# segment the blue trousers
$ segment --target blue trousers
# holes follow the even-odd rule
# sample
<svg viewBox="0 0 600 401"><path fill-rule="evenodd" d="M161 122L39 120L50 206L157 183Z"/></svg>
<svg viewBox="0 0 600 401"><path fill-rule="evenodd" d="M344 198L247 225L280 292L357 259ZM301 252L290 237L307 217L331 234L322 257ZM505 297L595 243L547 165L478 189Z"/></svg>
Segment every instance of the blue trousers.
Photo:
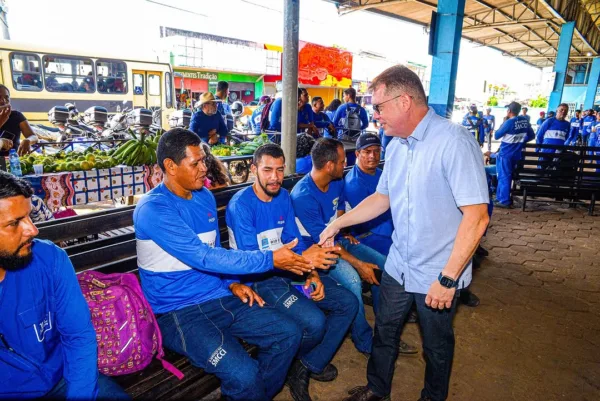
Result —
<svg viewBox="0 0 600 401"><path fill-rule="evenodd" d="M517 162L521 157L520 153L510 155L502 155L498 154L496 166L497 171L498 185L496 192L496 197L497 201L503 204L508 205L512 203L511 195L512 174Z"/></svg>
<svg viewBox="0 0 600 401"><path fill-rule="evenodd" d="M103 400L129 400L132 398L123 391L119 385L112 379L99 373L97 384L98 390L96 399L100 401ZM66 400L67 390L67 383L63 377L46 396L41 399L58 400Z"/></svg>
<svg viewBox="0 0 600 401"><path fill-rule="evenodd" d="M354 344L358 351L371 353L373 331L366 319L362 297L362 281L356 270L347 262L340 259L335 267L328 271L329 276L331 277L355 295L359 302L359 308L354 322L352 326L351 336ZM385 265L386 257L374 250L363 244L353 245L346 239L342 239L340 243L346 250L359 260L377 265L382 271Z"/></svg>
<svg viewBox="0 0 600 401"><path fill-rule="evenodd" d="M322 274L321 279L325 289L325 298L317 302L309 299L291 285L291 279L275 276L253 284L253 289L261 296L268 306L274 308L281 313L294 320L302 330L303 336L298 355L303 364L313 373L321 373L334 356L356 316L358 309L358 301L354 295L330 277Z"/></svg>
<svg viewBox="0 0 600 401"><path fill-rule="evenodd" d="M261 308L256 304L251 307L232 295L167 313L157 318L165 346L187 357L193 364L218 377L221 381L221 392L227 399L260 401L271 400L281 389L292 361L297 352L302 336L302 331L293 320L271 308ZM258 346L259 350L257 360L251 358L241 345L239 338Z"/></svg>
<svg viewBox="0 0 600 401"><path fill-rule="evenodd" d="M452 321L455 314L459 291L457 291L450 310L435 310L426 306L425 301L426 294L406 292L403 286L392 277L384 272L380 288L381 305L376 317L375 332L371 357L368 362L367 372L368 386L376 395L383 396L390 394L398 350L398 345L403 326L411 307L414 301L416 306L423 339L423 346L426 362L424 387L421 394L423 398L427 397L433 401L444 401L447 397L455 343Z"/></svg>

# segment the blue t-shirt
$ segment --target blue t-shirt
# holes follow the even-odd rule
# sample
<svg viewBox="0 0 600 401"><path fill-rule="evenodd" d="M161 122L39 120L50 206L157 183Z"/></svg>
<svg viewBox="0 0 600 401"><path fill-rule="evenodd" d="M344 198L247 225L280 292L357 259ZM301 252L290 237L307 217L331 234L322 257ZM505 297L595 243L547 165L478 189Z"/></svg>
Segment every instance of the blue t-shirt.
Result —
<svg viewBox="0 0 600 401"><path fill-rule="evenodd" d="M206 114L201 110L193 114L193 116L190 125L190 130L198 135L204 142L208 143L209 137L209 131L216 129L219 136L219 141L225 144L228 131L224 121L219 112L210 116Z"/></svg>
<svg viewBox="0 0 600 401"><path fill-rule="evenodd" d="M487 125L485 129L486 134L487 133L495 129L495 116L490 114L491 115L484 115L483 118L487 121Z"/></svg>
<svg viewBox="0 0 600 401"><path fill-rule="evenodd" d="M222 99L218 96L214 96L216 100L221 100L221 102L217 102L217 110L222 117L228 132L234 127L234 120L231 108L226 99Z"/></svg>
<svg viewBox="0 0 600 401"><path fill-rule="evenodd" d="M541 126L536 136L536 143L541 144L564 145L570 130L570 122L565 120L561 121L553 117L546 120ZM543 152L555 153L555 149L542 149Z"/></svg>
<svg viewBox="0 0 600 401"><path fill-rule="evenodd" d="M500 156L513 157L520 154L524 144L534 139L535 134L528 120L525 116L519 115L520 116L513 117L504 122L495 133L494 136L496 140L501 140L501 144L498 153Z"/></svg>
<svg viewBox="0 0 600 401"><path fill-rule="evenodd" d="M275 100L269 112L269 130L279 132L281 132L282 106L282 99L280 98ZM309 104L305 104L302 109L298 110L298 124L308 124L314 121L314 117L313 113L312 108ZM303 129L298 128L297 133L303 132Z"/></svg>
<svg viewBox="0 0 600 401"><path fill-rule="evenodd" d="M165 313L231 295L227 281L222 275L241 275L267 272L273 268L273 257L271 251L261 251L247 252L221 249L216 204L213 194L206 188L192 192L192 198L188 200L176 196L162 183L142 197L135 209L133 216L137 243L138 266L144 294L155 313Z"/></svg>
<svg viewBox="0 0 600 401"><path fill-rule="evenodd" d="M569 137L572 141L576 140L578 135L580 134L581 126L581 119L576 117L572 117L570 121L571 127L569 135Z"/></svg>
<svg viewBox="0 0 600 401"><path fill-rule="evenodd" d="M66 399L95 399L97 392L97 381L98 375L96 334L91 321L89 308L83 296L73 267L65 251L48 241L34 240L32 246L33 259L25 268L15 271L7 271L4 280L0 285L4 287L0 296L0 332L4 338L0 341L0 399L38 398L44 396L64 377L67 384Z"/></svg>
<svg viewBox="0 0 600 401"><path fill-rule="evenodd" d="M368 114L366 110L355 103L350 102L341 105L336 111L334 116L332 120L333 124L337 129L338 138L342 137L344 133L343 127L344 127L346 117L348 112L348 108L355 109L359 109L359 115L361 122L361 130L365 130L369 125L369 118Z"/></svg>
<svg viewBox="0 0 600 401"><path fill-rule="evenodd" d="M376 173L372 175L365 173L356 165L345 175L344 196L347 211L358 206L359 203L369 196L375 193L378 183L383 171L377 167ZM392 219L391 210L389 210L372 220L353 227L352 231L355 236L369 232L386 237L391 237L394 229Z"/></svg>
<svg viewBox="0 0 600 401"><path fill-rule="evenodd" d="M291 197L296 219L300 233L304 242L304 247L308 248L314 244L319 242L320 235L327 225L334 221L337 216L337 211L344 210L345 203L343 195L344 180L335 180L330 183L327 192L322 192L315 184L310 174L307 174L295 185L291 193Z"/></svg>
<svg viewBox="0 0 600 401"><path fill-rule="evenodd" d="M600 137L600 122L598 121L594 121L590 126L590 135L589 137L587 146L591 146L593 147L598 146L598 140ZM596 128L596 131L594 132L593 128Z"/></svg>
<svg viewBox="0 0 600 401"><path fill-rule="evenodd" d="M477 136L477 134L480 128L481 123L480 118L476 115L467 114L463 119L462 125L466 127L474 136Z"/></svg>
<svg viewBox="0 0 600 401"><path fill-rule="evenodd" d="M226 219L229 235L229 244L231 248L250 251L274 251L297 238L299 242L293 251L300 254L305 250L295 219L294 211L289 194L286 189L281 189L280 193L269 202L264 202L257 197L252 186L239 190L229 201L226 212ZM260 280L273 273L269 272L258 276L248 277L243 281L247 282Z"/></svg>

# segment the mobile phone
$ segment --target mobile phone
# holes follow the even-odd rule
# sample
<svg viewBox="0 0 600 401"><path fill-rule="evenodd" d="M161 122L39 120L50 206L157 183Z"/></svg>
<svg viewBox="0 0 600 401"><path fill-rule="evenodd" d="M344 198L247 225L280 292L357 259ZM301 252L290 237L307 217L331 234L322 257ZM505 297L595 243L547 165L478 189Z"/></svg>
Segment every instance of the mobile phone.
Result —
<svg viewBox="0 0 600 401"><path fill-rule="evenodd" d="M376 280L381 284L382 278L383 270L379 269L374 269L374 272Z"/></svg>
<svg viewBox="0 0 600 401"><path fill-rule="evenodd" d="M312 282L308 288L304 288L305 284L305 282L291 282L292 286L306 297L311 300L311 295L316 289L316 285Z"/></svg>

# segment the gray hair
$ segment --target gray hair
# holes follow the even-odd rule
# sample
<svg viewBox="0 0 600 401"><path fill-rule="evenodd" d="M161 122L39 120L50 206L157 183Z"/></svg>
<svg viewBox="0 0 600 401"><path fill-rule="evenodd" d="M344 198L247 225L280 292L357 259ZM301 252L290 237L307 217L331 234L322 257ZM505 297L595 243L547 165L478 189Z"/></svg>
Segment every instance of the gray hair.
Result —
<svg viewBox="0 0 600 401"><path fill-rule="evenodd" d="M373 91L381 86L385 86L385 92L387 95L391 91L398 91L403 92L412 97L415 102L423 105L427 104L425 92L422 84L417 74L405 66L401 65L396 65L385 70L374 79L370 85L369 90Z"/></svg>

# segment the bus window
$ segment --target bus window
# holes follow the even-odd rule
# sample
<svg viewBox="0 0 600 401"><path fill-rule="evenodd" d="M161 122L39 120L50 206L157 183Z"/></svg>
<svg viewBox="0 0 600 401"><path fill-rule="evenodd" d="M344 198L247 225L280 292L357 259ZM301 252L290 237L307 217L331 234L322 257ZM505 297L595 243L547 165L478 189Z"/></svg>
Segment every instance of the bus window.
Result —
<svg viewBox="0 0 600 401"><path fill-rule="evenodd" d="M76 92L91 93L95 91L95 85L92 60L88 59L66 56L51 56L43 56L45 86L48 91L55 92Z"/></svg>
<svg viewBox="0 0 600 401"><path fill-rule="evenodd" d="M11 62L13 85L16 90L23 91L41 91L43 87L41 71L40 60L38 56L34 54L12 53L10 57L11 58Z"/></svg>
<svg viewBox="0 0 600 401"><path fill-rule="evenodd" d="M134 94L137 95L143 95L144 93L144 74L134 73L133 76Z"/></svg>
<svg viewBox="0 0 600 401"><path fill-rule="evenodd" d="M99 93L127 93L128 90L127 85L127 68L125 63L120 61L102 60L98 60L96 63L97 89Z"/></svg>
<svg viewBox="0 0 600 401"><path fill-rule="evenodd" d="M160 96L161 93L160 88L160 76L156 74L148 74L148 95L153 96Z"/></svg>
<svg viewBox="0 0 600 401"><path fill-rule="evenodd" d="M173 106L172 91L172 84L171 73L166 71L165 76L165 91L166 107L168 108L172 108Z"/></svg>

